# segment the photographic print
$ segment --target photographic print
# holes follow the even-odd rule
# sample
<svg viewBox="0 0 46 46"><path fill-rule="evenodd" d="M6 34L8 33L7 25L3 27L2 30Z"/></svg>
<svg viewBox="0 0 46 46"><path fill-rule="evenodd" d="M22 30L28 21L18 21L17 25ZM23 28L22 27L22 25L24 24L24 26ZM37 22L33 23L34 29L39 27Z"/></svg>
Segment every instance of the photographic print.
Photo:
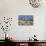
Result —
<svg viewBox="0 0 46 46"><path fill-rule="evenodd" d="M33 16L31 15L19 15L18 18L18 25L33 25Z"/></svg>

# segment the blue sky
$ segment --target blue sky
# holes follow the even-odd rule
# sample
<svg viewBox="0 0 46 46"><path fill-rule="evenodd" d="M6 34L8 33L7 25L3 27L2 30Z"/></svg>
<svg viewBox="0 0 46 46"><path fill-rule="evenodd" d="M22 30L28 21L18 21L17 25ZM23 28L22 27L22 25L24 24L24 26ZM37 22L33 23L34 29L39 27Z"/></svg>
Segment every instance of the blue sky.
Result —
<svg viewBox="0 0 46 46"><path fill-rule="evenodd" d="M26 19L29 20L33 20L33 16L31 15L19 15L18 18L20 20Z"/></svg>

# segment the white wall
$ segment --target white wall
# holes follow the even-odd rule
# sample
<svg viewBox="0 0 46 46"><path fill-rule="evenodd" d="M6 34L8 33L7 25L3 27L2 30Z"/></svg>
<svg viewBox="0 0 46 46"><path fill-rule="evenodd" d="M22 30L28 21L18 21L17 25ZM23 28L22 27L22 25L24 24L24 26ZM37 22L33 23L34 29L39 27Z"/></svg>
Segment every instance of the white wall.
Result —
<svg viewBox="0 0 46 46"><path fill-rule="evenodd" d="M10 17L14 17L13 18L12 26L9 32L10 34L18 40L26 40L30 37L31 37L35 34L36 34L38 39L40 40L44 40L45 39L44 34L45 36L44 32L45 33L44 31L45 27L44 29L45 25L44 27L45 22L44 19L45 21L45 16L43 15L46 15L46 8L43 7L39 8L32 8L30 5L28 0L0 0L0 15L1 17L5 16L8 17L6 16ZM18 22L17 18L18 20L18 15L33 15L34 17L34 25L32 26L18 26L18 25L17 21ZM0 36L0 39L2 39L2 36ZM1 32L2 32L2 31L1 30ZM0 32L0 34L1 34L1 33Z"/></svg>
<svg viewBox="0 0 46 46"><path fill-rule="evenodd" d="M44 20L45 22L44 27L45 25L44 32L44 39L46 39L46 15Z"/></svg>

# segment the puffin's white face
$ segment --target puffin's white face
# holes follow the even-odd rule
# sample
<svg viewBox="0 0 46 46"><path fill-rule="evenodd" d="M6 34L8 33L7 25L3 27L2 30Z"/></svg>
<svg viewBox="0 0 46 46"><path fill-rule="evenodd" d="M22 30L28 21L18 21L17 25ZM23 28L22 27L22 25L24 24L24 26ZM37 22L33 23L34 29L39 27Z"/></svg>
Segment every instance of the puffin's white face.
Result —
<svg viewBox="0 0 46 46"><path fill-rule="evenodd" d="M31 7L38 8L40 6L41 0L29 0L29 3L33 6Z"/></svg>

